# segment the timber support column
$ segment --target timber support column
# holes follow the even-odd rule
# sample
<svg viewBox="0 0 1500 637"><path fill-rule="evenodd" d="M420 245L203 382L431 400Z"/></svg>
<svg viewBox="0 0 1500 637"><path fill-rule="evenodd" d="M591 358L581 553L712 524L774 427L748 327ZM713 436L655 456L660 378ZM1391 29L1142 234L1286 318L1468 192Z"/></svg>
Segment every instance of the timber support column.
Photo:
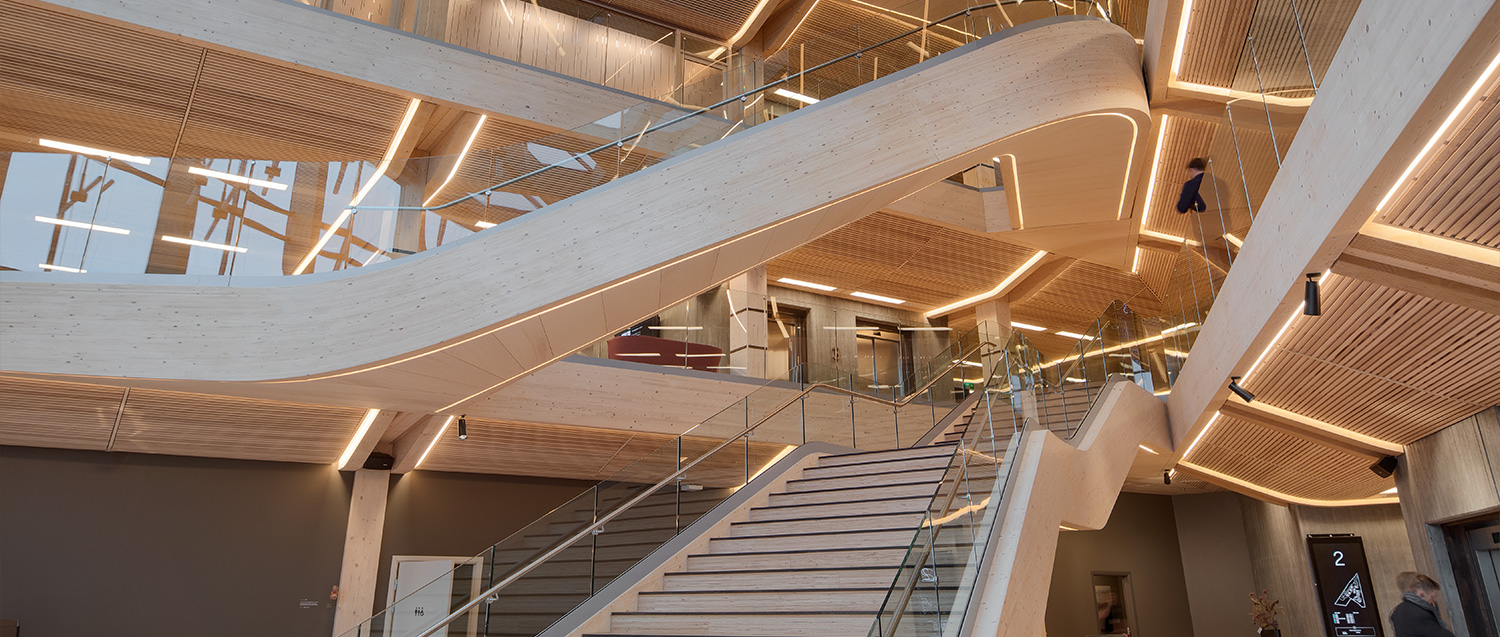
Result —
<svg viewBox="0 0 1500 637"><path fill-rule="evenodd" d="M998 344L1003 347L1012 333L1010 308L1007 298L1000 298L981 303L975 307L977 323L982 329L980 334L981 338ZM995 366L1003 364L1002 353L997 349L995 353L983 356L982 361L984 365L984 377L987 378L993 373Z"/></svg>
<svg viewBox="0 0 1500 637"><path fill-rule="evenodd" d="M373 615L376 591L376 582L389 485L390 471L361 469L355 471L339 585L339 595L336 607L333 636L338 637Z"/></svg>
<svg viewBox="0 0 1500 637"><path fill-rule="evenodd" d="M765 266L761 265L730 280L728 284L728 293L732 318L729 325L730 337L729 365L733 374L759 378L766 378L766 358L768 341L766 309L767 282Z"/></svg>

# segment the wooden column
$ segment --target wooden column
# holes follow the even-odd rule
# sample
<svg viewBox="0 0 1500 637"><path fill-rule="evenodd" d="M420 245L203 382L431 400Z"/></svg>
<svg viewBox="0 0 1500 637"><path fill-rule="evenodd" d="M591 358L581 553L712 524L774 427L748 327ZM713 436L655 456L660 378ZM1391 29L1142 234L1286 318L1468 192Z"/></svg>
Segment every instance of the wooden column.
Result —
<svg viewBox="0 0 1500 637"><path fill-rule="evenodd" d="M730 280L728 284L730 311L733 317L729 325L730 339L729 366L747 368L730 370L733 374L761 378L766 378L766 352L768 343L766 307L767 286L765 266L761 265Z"/></svg>
<svg viewBox="0 0 1500 637"><path fill-rule="evenodd" d="M376 591L376 581L385 514L390 471L362 470L354 471L355 477L349 511L334 628L332 634L336 637L354 628L373 614Z"/></svg>
<svg viewBox="0 0 1500 637"><path fill-rule="evenodd" d="M1003 298L984 302L976 306L975 310L978 325L982 327L981 334L982 338L1003 345L1009 338L1012 331L1010 306L1007 299ZM1003 363L1003 356L996 354L983 356L984 372L984 377L988 378L993 372L995 366Z"/></svg>

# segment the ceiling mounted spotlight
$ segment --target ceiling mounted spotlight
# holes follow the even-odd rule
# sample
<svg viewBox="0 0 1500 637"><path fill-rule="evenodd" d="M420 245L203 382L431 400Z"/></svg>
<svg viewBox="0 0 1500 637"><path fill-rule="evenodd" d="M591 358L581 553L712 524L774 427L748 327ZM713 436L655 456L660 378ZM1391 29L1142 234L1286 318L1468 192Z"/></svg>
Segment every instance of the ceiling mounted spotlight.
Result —
<svg viewBox="0 0 1500 637"><path fill-rule="evenodd" d="M466 440L468 437L465 415L461 415L458 419L457 424L458 440Z"/></svg>
<svg viewBox="0 0 1500 637"><path fill-rule="evenodd" d="M1305 301L1303 314L1309 316L1321 316L1320 291L1320 287L1317 281L1320 275L1319 273L1306 273L1307 280L1305 283Z"/></svg>
<svg viewBox="0 0 1500 637"><path fill-rule="evenodd" d="M1227 388L1243 399L1246 403L1250 403L1254 401L1255 397L1253 393L1240 386L1237 381L1242 377L1239 376L1233 376Z"/></svg>
<svg viewBox="0 0 1500 637"><path fill-rule="evenodd" d="M1171 485L1171 469L1164 469L1162 476L1164 485Z"/></svg>

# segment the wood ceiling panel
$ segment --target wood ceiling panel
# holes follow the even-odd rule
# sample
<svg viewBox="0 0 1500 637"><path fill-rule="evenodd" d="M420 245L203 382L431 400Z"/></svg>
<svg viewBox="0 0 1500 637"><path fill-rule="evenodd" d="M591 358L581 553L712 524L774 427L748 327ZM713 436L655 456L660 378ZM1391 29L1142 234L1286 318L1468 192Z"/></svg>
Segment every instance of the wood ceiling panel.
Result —
<svg viewBox="0 0 1500 637"><path fill-rule="evenodd" d="M639 15L723 41L734 35L749 18L756 5L756 0L603 0L604 3Z"/></svg>
<svg viewBox="0 0 1500 637"><path fill-rule="evenodd" d="M170 153L187 104L202 50L160 37L131 32L65 14L5 0L0 0L0 128L24 134L114 149L147 156L164 156Z"/></svg>
<svg viewBox="0 0 1500 637"><path fill-rule="evenodd" d="M32 446L97 450L105 450L125 393L124 388L13 378L0 378L0 445Z"/></svg>
<svg viewBox="0 0 1500 637"><path fill-rule="evenodd" d="M1273 93L1290 97L1311 97L1310 85L1309 64L1320 80L1330 64L1359 4L1359 0L1298 0L1295 4L1290 0L1199 0L1193 3L1179 76L1182 81L1247 91ZM1247 45L1247 36L1254 38L1254 49Z"/></svg>
<svg viewBox="0 0 1500 637"><path fill-rule="evenodd" d="M1481 91L1469 113L1411 179L1409 185L1392 200L1377 218L1383 223L1500 249L1500 159L1500 85L1499 78Z"/></svg>
<svg viewBox="0 0 1500 637"><path fill-rule="evenodd" d="M243 459L319 463L332 463L346 447L364 414L364 410L155 390L133 389L124 409L113 449L119 451Z"/></svg>
<svg viewBox="0 0 1500 637"><path fill-rule="evenodd" d="M1407 444L1500 401L1500 317L1355 280L1334 277L1323 285L1323 316L1298 318L1263 364L1265 369L1246 383L1267 404L1398 444Z"/></svg>
<svg viewBox="0 0 1500 637"><path fill-rule="evenodd" d="M1347 453L1233 418L1222 417L1207 434L1194 458L1196 464L1273 490L1306 498L1339 500L1372 497L1395 485L1392 479L1379 477L1369 470L1370 458Z"/></svg>

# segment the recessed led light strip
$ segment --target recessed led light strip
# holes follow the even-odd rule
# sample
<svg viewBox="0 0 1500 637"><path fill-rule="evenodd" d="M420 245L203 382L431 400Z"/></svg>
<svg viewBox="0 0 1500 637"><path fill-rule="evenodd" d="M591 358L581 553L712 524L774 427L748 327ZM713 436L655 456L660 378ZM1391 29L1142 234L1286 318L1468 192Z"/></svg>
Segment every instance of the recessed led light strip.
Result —
<svg viewBox="0 0 1500 637"><path fill-rule="evenodd" d="M782 277L776 282L785 284L809 288L827 292L836 291L837 287Z"/></svg>
<svg viewBox="0 0 1500 637"><path fill-rule="evenodd" d="M152 162L150 158L89 147L46 139L39 139L37 143L41 146L81 154L99 156L109 159L117 159L128 162L143 165L148 165Z"/></svg>
<svg viewBox="0 0 1500 637"><path fill-rule="evenodd" d="M1044 327L1013 321L1009 324L1014 328L1022 329L1031 331L1044 332L1048 330Z"/></svg>
<svg viewBox="0 0 1500 637"><path fill-rule="evenodd" d="M1037 266L1048 253L1044 250L1039 250L1035 254L1007 277L991 290L982 294L976 295L955 303L950 303L930 312L924 315L928 318L943 315L963 307L991 299L998 296L1013 284L1029 273Z"/></svg>
<svg viewBox="0 0 1500 637"><path fill-rule="evenodd" d="M648 326L648 329L662 331L696 331L705 329L701 326Z"/></svg>
<svg viewBox="0 0 1500 637"><path fill-rule="evenodd" d="M497 224L491 222L485 221L476 221L474 225L481 229L486 229L491 228L496 226Z"/></svg>
<svg viewBox="0 0 1500 637"><path fill-rule="evenodd" d="M342 467L349 461L356 448L366 435L371 425L380 413L380 409L368 409L350 442L339 458L335 466Z"/></svg>
<svg viewBox="0 0 1500 637"><path fill-rule="evenodd" d="M338 231L343 224L354 212L354 207L358 205L384 175L393 159L421 103L420 99L412 99L407 110L383 159L349 204L342 211L339 216L322 235L313 247L293 271L292 275L299 275L305 272L317 255Z"/></svg>
<svg viewBox="0 0 1500 637"><path fill-rule="evenodd" d="M126 229L69 220L40 216L35 216L34 219L39 222L56 225L90 230L122 235L129 235L130 231Z"/></svg>
<svg viewBox="0 0 1500 637"><path fill-rule="evenodd" d="M284 191L289 187L285 184L228 173L193 166L188 168L189 173L218 179L224 181L268 188L273 190Z"/></svg>
<svg viewBox="0 0 1500 637"><path fill-rule="evenodd" d="M1068 331L1059 330L1060 331L1053 332L1058 335L1080 340L1088 340L1090 341L1095 340L1095 337Z"/></svg>
<svg viewBox="0 0 1500 637"><path fill-rule="evenodd" d="M1362 506L1376 504L1389 504L1399 502L1396 497L1374 497L1345 500L1318 500L1292 495L1255 484L1255 483L1198 465L1184 461L1178 464L1181 468L1221 482L1226 482L1262 494L1279 501L1306 506L1322 507L1341 506Z"/></svg>
<svg viewBox="0 0 1500 637"><path fill-rule="evenodd" d="M774 94L804 103L810 105L818 103L820 100L806 95L785 89L779 88L773 91Z"/></svg>
<svg viewBox="0 0 1500 637"><path fill-rule="evenodd" d="M906 303L906 301L889 297L863 292L856 291L849 294L852 296L869 300L896 305L900 305Z"/></svg>
<svg viewBox="0 0 1500 637"><path fill-rule="evenodd" d="M86 273L86 270L64 266L43 263L38 265L38 267L47 270L51 270L75 273Z"/></svg>
<svg viewBox="0 0 1500 637"><path fill-rule="evenodd" d="M1500 54L1497 54L1464 96L1458 103L1428 141L1410 163L1389 191L1375 207L1375 214L1379 213L1394 195L1398 192L1425 157L1440 140L1444 134L1463 112L1476 95L1484 86L1500 65Z"/></svg>
<svg viewBox="0 0 1500 637"><path fill-rule="evenodd" d="M413 467L414 469L420 467L436 445L443 437L443 435L455 419L455 416L448 416L439 432L433 438L416 463Z"/></svg>
<svg viewBox="0 0 1500 637"><path fill-rule="evenodd" d="M487 115L481 115L448 174L440 186L423 202L422 206L427 206L438 196L454 177L462 165L487 118Z"/></svg>
<svg viewBox="0 0 1500 637"><path fill-rule="evenodd" d="M162 235L161 240L163 241L187 245L240 253L244 253L249 252L247 248L219 243L209 242L166 235Z"/></svg>
<svg viewBox="0 0 1500 637"><path fill-rule="evenodd" d="M1169 116L1163 113L1158 132L1154 154L1148 179L1148 187L1143 205L1140 225L1142 234L1146 233L1145 228L1153 199L1156 177L1164 142L1164 137Z"/></svg>

